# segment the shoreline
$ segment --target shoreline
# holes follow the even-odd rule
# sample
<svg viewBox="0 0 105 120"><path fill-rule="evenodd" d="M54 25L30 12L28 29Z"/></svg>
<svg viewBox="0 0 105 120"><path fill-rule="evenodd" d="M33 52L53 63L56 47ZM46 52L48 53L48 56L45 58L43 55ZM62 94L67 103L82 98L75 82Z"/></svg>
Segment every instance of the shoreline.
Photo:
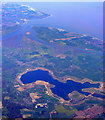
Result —
<svg viewBox="0 0 105 120"><path fill-rule="evenodd" d="M34 82L30 83L24 84L20 79L22 75L28 73L26 72L33 71L41 69L40 70L48 71L51 76L55 79L59 80L61 83L60 78L56 78L58 77L54 76L54 73L50 70L42 67L38 67L34 69L27 68L29 69L27 69L23 72L18 75L16 79L17 82L20 83L21 87L20 85L20 90L18 87L18 90L23 91L24 89L24 87L31 88L35 86L36 85L44 85L47 90L46 93L47 94L50 96L51 96L59 100L59 102L64 103L65 102L66 103L70 103L71 100L67 100L69 101L63 99L63 98L58 96L53 93L52 94L51 87L48 86L50 85L49 82L46 82L42 80L38 80ZM80 82L78 83L85 84L83 83L88 82L92 84L96 84L99 83L100 84L99 88L92 88L90 89L96 90L103 91L103 85L104 87L103 82L96 82L89 79L85 78L79 81L80 80L68 77L66 77L61 81L66 82L69 80L71 80L75 82ZM90 95L84 97L86 97L86 98L91 95L94 94L94 91L90 91L86 88L81 90L84 91L85 89L85 92L90 92ZM68 95L69 97L70 92ZM56 96L59 98L54 97Z"/></svg>
<svg viewBox="0 0 105 120"><path fill-rule="evenodd" d="M24 84L20 79L22 75L30 71L40 70L39 69L41 70L48 71L51 76L55 79L59 80L61 83L60 78L57 78L52 71L43 67L38 67L34 69L27 68L24 72L20 73L16 79L21 85L26 85L31 83ZM94 81L91 81L93 80L86 78L79 80L78 80L74 78L68 77L64 77L66 78L63 78L62 82L64 83L68 81L69 80L71 80L75 82L80 82L78 83L85 84L83 83L88 82L92 84L96 84L99 83L100 85L100 87L98 88L93 88L98 90L103 88L103 82L98 81L100 82L96 81L98 82ZM33 81L32 83L34 83ZM43 81L43 80L42 79L42 81Z"/></svg>

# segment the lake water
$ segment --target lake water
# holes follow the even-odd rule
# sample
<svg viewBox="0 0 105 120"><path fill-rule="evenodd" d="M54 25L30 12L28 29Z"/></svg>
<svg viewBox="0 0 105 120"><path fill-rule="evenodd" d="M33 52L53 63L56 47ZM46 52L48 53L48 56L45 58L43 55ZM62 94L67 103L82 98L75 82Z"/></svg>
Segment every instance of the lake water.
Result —
<svg viewBox="0 0 105 120"><path fill-rule="evenodd" d="M49 3L45 2L35 2L31 3L27 2L28 3L23 3L30 6L35 9L52 15L52 16L49 17L42 20L36 20L33 22L37 25L49 26L62 28L67 30L70 31L75 32L81 34L85 34L90 35L94 37L96 37L100 39L103 39L103 3L99 2L79 2L75 3L71 2L53 2ZM23 4L22 2L21 4Z"/></svg>
<svg viewBox="0 0 105 120"><path fill-rule="evenodd" d="M99 82L98 84L91 84L88 82L83 83L85 84L78 83L80 82L75 82L71 80L67 80L67 82L65 83L61 82L56 79L55 79L50 75L48 71L44 71L39 69L39 70L34 71L30 71L22 75L21 78L20 78L23 83L26 84L34 82L38 80L43 80L41 81L50 82L48 83L52 84L56 86L53 88L51 88L52 92L57 95L61 97L66 100L69 100L68 94L75 90L76 91L77 91L82 94L87 95L91 94L90 93L86 92L83 92L82 89L85 88L90 88L92 87L99 88L99 84L100 86Z"/></svg>
<svg viewBox="0 0 105 120"><path fill-rule="evenodd" d="M105 95L94 93L93 96L96 97L100 98L105 99Z"/></svg>

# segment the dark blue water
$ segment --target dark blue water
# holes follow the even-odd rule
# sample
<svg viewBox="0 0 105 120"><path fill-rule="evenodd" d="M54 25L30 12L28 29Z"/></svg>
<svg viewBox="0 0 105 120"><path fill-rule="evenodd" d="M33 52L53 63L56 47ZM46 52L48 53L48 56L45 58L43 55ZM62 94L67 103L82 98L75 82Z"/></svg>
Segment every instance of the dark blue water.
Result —
<svg viewBox="0 0 105 120"><path fill-rule="evenodd" d="M52 84L56 86L53 88L51 88L52 92L57 95L61 97L66 100L69 100L68 94L75 90L76 91L77 91L82 94L86 95L86 96L90 94L91 93L85 92L83 92L82 89L85 88L90 88L92 87L99 88L99 84L100 86L99 82L98 84L91 84L88 82L83 83L85 84L78 83L80 82L75 82L71 80L69 80L65 83L63 83L59 81L58 80L53 78L49 73L48 71L44 71L39 69L39 70L34 71L30 71L26 73L21 76L21 81L25 84L31 83L37 81L37 80L41 80L46 82L50 82L48 83Z"/></svg>
<svg viewBox="0 0 105 120"><path fill-rule="evenodd" d="M101 95L101 94L94 93L92 96L100 98L105 99L105 95Z"/></svg>

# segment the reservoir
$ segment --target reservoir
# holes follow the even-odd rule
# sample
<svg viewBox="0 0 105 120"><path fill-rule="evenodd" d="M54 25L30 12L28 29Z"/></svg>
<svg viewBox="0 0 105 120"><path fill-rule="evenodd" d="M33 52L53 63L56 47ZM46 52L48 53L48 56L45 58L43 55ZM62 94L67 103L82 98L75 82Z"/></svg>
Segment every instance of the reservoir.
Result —
<svg viewBox="0 0 105 120"><path fill-rule="evenodd" d="M51 74L49 74L49 72L44 70L38 69L39 70L31 71L30 71L22 75L21 78L20 78L23 83L24 84L33 83L31 82L36 82L37 80L41 80L46 82L50 82L48 83L55 85L55 87L51 88L52 92L53 93L61 97L66 100L70 100L68 96L68 94L72 92L73 91L77 91L82 94L86 95L86 96L90 94L91 93L86 92L83 92L82 89L87 88L92 88L90 87L99 88L100 83L99 85L99 83L95 84L91 84L88 82L82 83L84 84L77 82L75 82L71 80L67 80L67 82L65 83L61 82L56 79L53 78Z"/></svg>

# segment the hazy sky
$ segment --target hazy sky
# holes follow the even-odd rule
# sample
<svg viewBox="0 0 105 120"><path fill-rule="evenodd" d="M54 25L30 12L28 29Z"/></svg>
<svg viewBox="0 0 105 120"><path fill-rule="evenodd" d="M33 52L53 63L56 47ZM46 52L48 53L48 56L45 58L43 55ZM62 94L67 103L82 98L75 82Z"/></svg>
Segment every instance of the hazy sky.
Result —
<svg viewBox="0 0 105 120"><path fill-rule="evenodd" d="M0 0L0 2L103 2L105 0Z"/></svg>

